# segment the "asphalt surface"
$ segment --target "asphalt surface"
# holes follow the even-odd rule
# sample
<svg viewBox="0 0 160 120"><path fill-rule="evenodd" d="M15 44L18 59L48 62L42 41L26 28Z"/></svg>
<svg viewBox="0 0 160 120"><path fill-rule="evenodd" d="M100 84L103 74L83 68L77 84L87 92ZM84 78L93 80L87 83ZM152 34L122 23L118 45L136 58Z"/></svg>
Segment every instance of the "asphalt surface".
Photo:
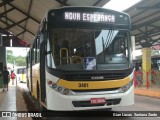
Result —
<svg viewBox="0 0 160 120"><path fill-rule="evenodd" d="M77 117L57 117L47 118L47 120L55 120L53 119L59 120L63 119L64 120L97 120L107 120L111 119L116 120L160 120L160 99L153 98L149 97L135 95L135 104L130 106L122 107L113 108L111 112L105 111L99 111L87 112L84 114L90 114L91 117L81 117L84 115ZM109 117L107 116L111 116L110 115L115 117ZM106 115L103 114L106 112ZM97 118L96 116L97 113ZM100 116L101 115L103 116ZM93 116L95 117L92 117Z"/></svg>
<svg viewBox="0 0 160 120"><path fill-rule="evenodd" d="M154 120L160 120L160 99L148 97L135 95L135 104L130 106L120 107L113 108L112 111L101 110L97 111L92 111L74 112L61 112L45 111L45 112L50 114L48 115L52 115L55 117L46 117L45 120L84 120L107 120L111 119L116 120ZM37 107L33 97L29 94L27 89L24 86L26 85L18 85L22 87L22 86L25 88L21 88L21 90L23 93L24 98L26 102L28 110L31 111L29 110L37 111ZM110 116L114 116L115 117L110 117ZM42 119L44 120L44 118ZM41 120L40 118L39 120Z"/></svg>

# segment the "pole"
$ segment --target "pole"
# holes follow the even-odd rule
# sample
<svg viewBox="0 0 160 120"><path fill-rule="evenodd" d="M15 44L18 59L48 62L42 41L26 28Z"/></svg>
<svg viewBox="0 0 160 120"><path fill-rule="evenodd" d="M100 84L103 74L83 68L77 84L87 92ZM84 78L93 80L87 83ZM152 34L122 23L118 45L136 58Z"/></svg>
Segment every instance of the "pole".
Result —
<svg viewBox="0 0 160 120"><path fill-rule="evenodd" d="M148 90L148 72L146 72L146 86Z"/></svg>

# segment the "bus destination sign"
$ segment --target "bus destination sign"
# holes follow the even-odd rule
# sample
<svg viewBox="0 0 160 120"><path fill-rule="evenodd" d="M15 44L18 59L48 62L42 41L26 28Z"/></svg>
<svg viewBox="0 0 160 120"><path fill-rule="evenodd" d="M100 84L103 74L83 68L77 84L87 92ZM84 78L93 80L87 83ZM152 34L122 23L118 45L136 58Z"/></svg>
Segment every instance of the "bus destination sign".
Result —
<svg viewBox="0 0 160 120"><path fill-rule="evenodd" d="M64 14L64 18L65 20L74 21L89 22L104 23L115 23L115 15L102 13L98 12L93 13L79 12L65 12Z"/></svg>

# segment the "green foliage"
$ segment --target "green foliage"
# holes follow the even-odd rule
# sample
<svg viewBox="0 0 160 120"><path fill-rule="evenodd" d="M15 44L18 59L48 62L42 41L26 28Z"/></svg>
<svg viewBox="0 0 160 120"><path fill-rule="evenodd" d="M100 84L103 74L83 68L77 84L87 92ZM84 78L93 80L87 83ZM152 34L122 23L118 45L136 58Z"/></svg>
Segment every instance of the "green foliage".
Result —
<svg viewBox="0 0 160 120"><path fill-rule="evenodd" d="M7 63L9 63L14 64L14 61L16 66L25 66L26 64L26 58L21 56L13 56L13 52L11 50L7 50Z"/></svg>
<svg viewBox="0 0 160 120"><path fill-rule="evenodd" d="M160 55L160 54L159 50L152 50L151 53L152 56L159 55Z"/></svg>

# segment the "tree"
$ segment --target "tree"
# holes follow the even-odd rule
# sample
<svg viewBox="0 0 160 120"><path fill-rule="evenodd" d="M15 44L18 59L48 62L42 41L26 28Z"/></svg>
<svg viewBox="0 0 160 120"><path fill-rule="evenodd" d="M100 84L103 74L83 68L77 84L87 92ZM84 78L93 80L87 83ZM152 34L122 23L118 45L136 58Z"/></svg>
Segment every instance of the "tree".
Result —
<svg viewBox="0 0 160 120"><path fill-rule="evenodd" d="M13 64L14 63L14 59L13 52L11 50L7 50L7 62Z"/></svg>
<svg viewBox="0 0 160 120"><path fill-rule="evenodd" d="M18 56L17 58L16 56L15 63L18 67L19 66L26 66L26 58L24 57Z"/></svg>
<svg viewBox="0 0 160 120"><path fill-rule="evenodd" d="M21 56L13 56L13 52L11 50L7 50L7 62L13 64L15 63L16 66L25 66L26 64L26 58Z"/></svg>

